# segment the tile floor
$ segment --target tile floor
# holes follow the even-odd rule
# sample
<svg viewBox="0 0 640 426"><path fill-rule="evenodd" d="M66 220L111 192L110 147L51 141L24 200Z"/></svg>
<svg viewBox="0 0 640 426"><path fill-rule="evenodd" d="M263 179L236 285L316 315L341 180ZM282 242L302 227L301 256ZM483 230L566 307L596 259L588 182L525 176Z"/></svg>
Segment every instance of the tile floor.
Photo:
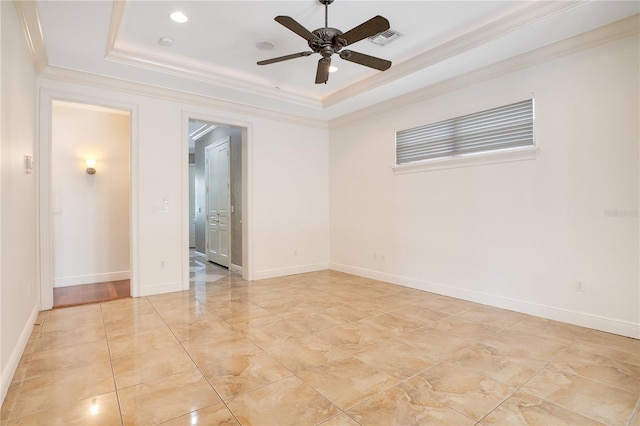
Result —
<svg viewBox="0 0 640 426"><path fill-rule="evenodd" d="M189 291L135 299L128 299L42 312L1 410L1 425L134 425L390 425L594 425L599 424L640 426L640 341L340 273L328 271L250 282L193 258L192 286Z"/></svg>

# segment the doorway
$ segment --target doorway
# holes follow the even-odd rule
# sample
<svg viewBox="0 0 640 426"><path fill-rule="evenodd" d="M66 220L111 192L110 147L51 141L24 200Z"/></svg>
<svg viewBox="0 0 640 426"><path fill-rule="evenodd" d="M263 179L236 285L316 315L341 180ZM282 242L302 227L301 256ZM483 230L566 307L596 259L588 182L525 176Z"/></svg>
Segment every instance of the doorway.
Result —
<svg viewBox="0 0 640 426"><path fill-rule="evenodd" d="M194 193L189 196L189 209L194 211L195 233L195 245L190 244L189 259L191 284L198 273L215 268L217 274L224 270L229 274L243 274L243 259L246 255L245 250L243 227L243 197L244 193L243 176L243 144L245 143L246 129L204 120L189 118L189 170L194 170Z"/></svg>
<svg viewBox="0 0 640 426"><path fill-rule="evenodd" d="M51 234L52 241L51 264L53 294L52 299L54 308L79 304L100 302L130 296L131 291L130 240L130 159L131 111L73 102L53 100L51 112L50 176Z"/></svg>

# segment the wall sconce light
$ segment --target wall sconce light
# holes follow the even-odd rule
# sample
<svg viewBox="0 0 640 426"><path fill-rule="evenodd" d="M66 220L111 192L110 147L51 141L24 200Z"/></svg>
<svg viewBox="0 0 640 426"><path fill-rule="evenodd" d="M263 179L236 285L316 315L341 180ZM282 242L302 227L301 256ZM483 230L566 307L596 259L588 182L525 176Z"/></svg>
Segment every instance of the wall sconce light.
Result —
<svg viewBox="0 0 640 426"><path fill-rule="evenodd" d="M87 165L86 172L91 175L92 175L96 173L96 169L95 168L96 164L96 160L94 159L87 159L86 162L86 167Z"/></svg>

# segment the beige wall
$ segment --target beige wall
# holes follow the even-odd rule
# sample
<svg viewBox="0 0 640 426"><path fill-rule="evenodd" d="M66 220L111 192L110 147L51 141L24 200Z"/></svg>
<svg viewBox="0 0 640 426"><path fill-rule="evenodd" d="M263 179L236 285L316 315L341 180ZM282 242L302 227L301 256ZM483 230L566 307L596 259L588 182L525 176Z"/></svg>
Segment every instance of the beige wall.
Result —
<svg viewBox="0 0 640 426"><path fill-rule="evenodd" d="M401 108L337 127L330 130L331 261L334 268L471 300L639 337L640 327L638 194L639 190L639 45L637 35L567 56ZM535 132L540 151L537 159L397 175L391 170L395 160L394 131L527 98L535 93ZM576 280L585 282L586 292L576 292ZM611 217L609 211L628 212L624 217Z"/></svg>
<svg viewBox="0 0 640 426"><path fill-rule="evenodd" d="M79 104L55 101L53 106L52 125L52 158L51 201L53 208L53 259L54 287L103 282L130 278L130 202L129 179L130 121L129 112L120 112ZM87 175L85 162L88 157L97 160L96 175Z"/></svg>
<svg viewBox="0 0 640 426"><path fill-rule="evenodd" d="M0 111L0 183L0 343L1 401L5 395L29 334L38 309L38 289L36 190L35 174L25 174L23 163L25 154L34 156L36 121L36 77L13 2L2 1L0 5L1 22L0 73L1 78ZM36 165L39 159L35 157Z"/></svg>

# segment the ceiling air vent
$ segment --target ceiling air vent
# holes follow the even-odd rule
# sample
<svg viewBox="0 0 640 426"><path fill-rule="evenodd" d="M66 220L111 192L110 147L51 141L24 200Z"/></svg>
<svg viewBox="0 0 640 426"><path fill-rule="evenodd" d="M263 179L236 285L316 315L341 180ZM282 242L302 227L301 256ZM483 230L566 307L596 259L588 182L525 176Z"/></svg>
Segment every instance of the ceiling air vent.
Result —
<svg viewBox="0 0 640 426"><path fill-rule="evenodd" d="M368 38L369 41L379 46L384 46L403 35L398 32L392 29L388 30L384 31L373 36Z"/></svg>

